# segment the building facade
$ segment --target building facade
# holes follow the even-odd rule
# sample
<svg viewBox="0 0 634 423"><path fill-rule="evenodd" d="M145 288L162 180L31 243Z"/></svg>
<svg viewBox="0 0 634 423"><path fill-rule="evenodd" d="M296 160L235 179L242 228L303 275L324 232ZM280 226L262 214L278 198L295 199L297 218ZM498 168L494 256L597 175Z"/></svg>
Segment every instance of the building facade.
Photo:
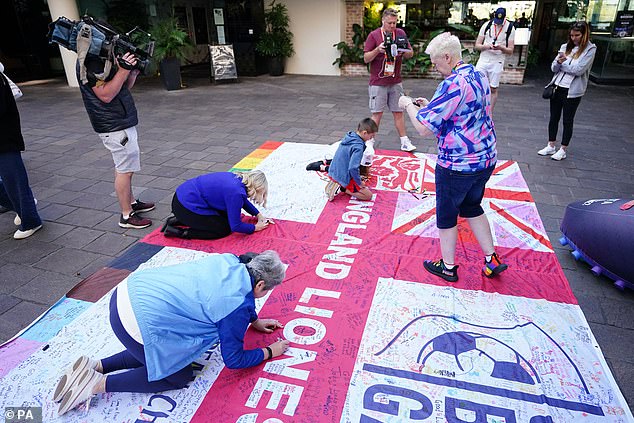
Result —
<svg viewBox="0 0 634 423"><path fill-rule="evenodd" d="M634 78L634 39L631 31L633 0L520 0L492 2L487 1L413 0L394 2L374 2L365 0L322 0L315 2L300 0L276 0L287 6L290 18L290 29L294 35L295 54L286 61L286 74L339 75L364 73L364 67L340 68L332 63L341 55L334 45L341 41L352 44L353 24L374 28L380 24L380 13L386 6L399 9L399 24L405 28L414 42L422 42L436 30L444 28L458 34L467 48L474 44L475 32L497 7L506 7L508 19L515 21L526 42L517 46L513 56L507 59L503 83L521 83L527 63L538 62L549 63L558 48L566 39L570 24L577 20L587 19L592 25L592 38L599 47L592 74L599 82L624 81ZM209 62L208 44L233 44L238 74L242 76L255 76L267 72L267 61L256 53L254 47L264 27L263 16L269 0L6 0L1 3L0 12L5 19L0 29L0 59L11 76L18 81L43 78L66 73L70 85L74 85L74 53L49 45L46 36L48 23L61 16L79 20L80 12L112 21L124 13L137 18L137 25L150 25L164 17L175 16L197 46L183 65ZM139 13L129 12L134 6Z"/></svg>

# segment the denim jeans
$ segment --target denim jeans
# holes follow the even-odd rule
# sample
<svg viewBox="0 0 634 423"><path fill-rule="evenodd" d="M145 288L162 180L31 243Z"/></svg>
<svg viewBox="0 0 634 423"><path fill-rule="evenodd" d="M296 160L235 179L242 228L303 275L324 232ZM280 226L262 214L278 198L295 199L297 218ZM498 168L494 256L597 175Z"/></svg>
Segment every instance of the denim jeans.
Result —
<svg viewBox="0 0 634 423"><path fill-rule="evenodd" d="M440 229L447 229L452 228L457 225L457 217L472 218L482 215L484 211L481 205L485 190L485 186L491 175L495 167L494 166L475 172L459 172L450 170L437 165L435 173L436 195L436 211L437 227Z"/></svg>
<svg viewBox="0 0 634 423"><path fill-rule="evenodd" d="M40 226L42 222L38 214L32 192L30 188L27 173L20 152L7 152L5 153L0 153L0 205L8 209L16 212L22 221L20 229L24 231Z"/></svg>

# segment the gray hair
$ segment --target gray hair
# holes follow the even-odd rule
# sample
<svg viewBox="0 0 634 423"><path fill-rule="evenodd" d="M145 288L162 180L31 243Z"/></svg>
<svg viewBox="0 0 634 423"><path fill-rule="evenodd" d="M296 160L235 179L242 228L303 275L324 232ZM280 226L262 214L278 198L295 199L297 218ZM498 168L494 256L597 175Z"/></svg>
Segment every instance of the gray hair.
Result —
<svg viewBox="0 0 634 423"><path fill-rule="evenodd" d="M254 278L256 282L263 280L265 283L265 289L268 290L272 289L281 283L285 277L286 265L281 260L277 252L273 250L267 250L257 255L249 262L246 265L249 272Z"/></svg>
<svg viewBox="0 0 634 423"><path fill-rule="evenodd" d="M462 58L462 49L460 41L456 36L448 32L443 32L432 39L429 43L425 51L430 57L437 57L444 54L448 54L451 58L459 60Z"/></svg>
<svg viewBox="0 0 634 423"><path fill-rule="evenodd" d="M387 8L383 11L382 15L382 19L387 17L390 16L394 17L398 17L398 12L396 9L392 8Z"/></svg>

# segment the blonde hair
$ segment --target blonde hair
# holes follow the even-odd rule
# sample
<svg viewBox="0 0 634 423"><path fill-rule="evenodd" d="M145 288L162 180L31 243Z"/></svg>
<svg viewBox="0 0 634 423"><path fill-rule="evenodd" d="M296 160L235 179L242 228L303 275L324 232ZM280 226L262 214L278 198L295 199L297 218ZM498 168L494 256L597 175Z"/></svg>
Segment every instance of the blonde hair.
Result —
<svg viewBox="0 0 634 423"><path fill-rule="evenodd" d="M460 60L462 57L462 48L459 38L448 32L443 32L432 39L429 43L425 51L430 57L437 57L444 54L448 54L453 59Z"/></svg>
<svg viewBox="0 0 634 423"><path fill-rule="evenodd" d="M236 175L241 178L242 183L245 185L248 198L256 203L266 207L266 205L268 194L268 182L264 173L259 170L254 170L247 172L236 172Z"/></svg>

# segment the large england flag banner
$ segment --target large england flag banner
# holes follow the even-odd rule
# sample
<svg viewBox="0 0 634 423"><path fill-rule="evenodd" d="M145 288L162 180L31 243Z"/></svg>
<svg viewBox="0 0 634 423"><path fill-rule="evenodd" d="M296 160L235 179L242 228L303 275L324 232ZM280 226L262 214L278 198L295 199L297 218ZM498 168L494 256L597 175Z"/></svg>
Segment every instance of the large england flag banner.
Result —
<svg viewBox="0 0 634 423"><path fill-rule="evenodd" d="M435 214L434 156L377 150L368 184L374 194L371 201L358 201L342 193L329 203L324 193L326 173L305 171L306 164L331 152L329 146L268 141L236 165L234 170L261 169L267 176L270 193L265 213L277 223L252 235L233 234L221 240L207 241L166 238L158 229L108 266L86 279L21 335L0 348L0 406L30 405L43 407L44 421L111 422L217 422L246 423L317 422L479 422L483 423L630 422L634 420L561 269L517 163L500 160L488 184L483 205L493 229L496 251L510 267L497 278L488 279L482 275L483 254L465 221L460 220L457 259L460 281L451 284L426 272L421 261L441 256ZM219 345L214 345L193 364L196 377L186 389L151 394L110 393L94 396L89 409L77 409L59 418L50 397L62 370L81 354L101 358L123 350L108 323L108 302L113 288L137 269L180 263L217 253L276 250L288 266L286 280L256 304L260 317L280 319L286 327L268 335L248 329L244 348L265 347L281 336L291 342L286 354L248 369L232 370L224 367Z"/></svg>

